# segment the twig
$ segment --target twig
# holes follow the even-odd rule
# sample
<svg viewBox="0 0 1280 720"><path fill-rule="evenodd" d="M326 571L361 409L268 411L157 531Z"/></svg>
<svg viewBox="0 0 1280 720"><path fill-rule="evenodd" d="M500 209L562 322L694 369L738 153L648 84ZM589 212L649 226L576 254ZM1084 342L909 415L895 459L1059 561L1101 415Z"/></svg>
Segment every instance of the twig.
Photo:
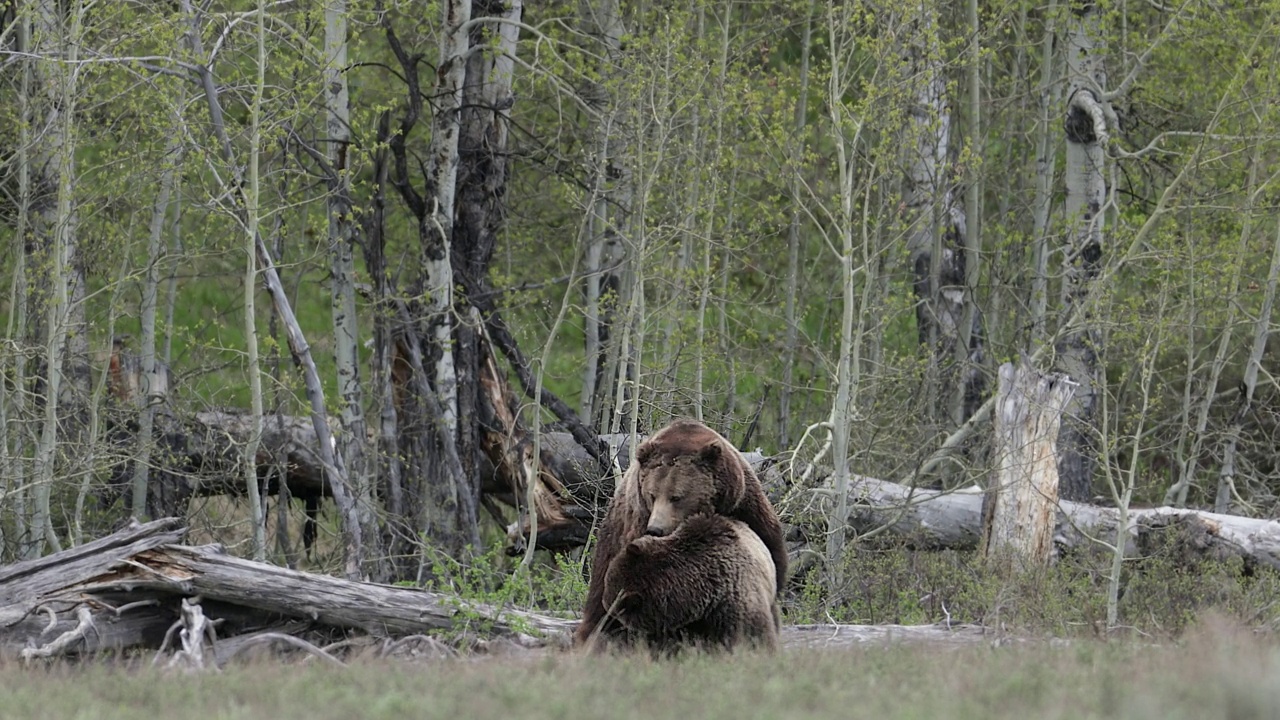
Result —
<svg viewBox="0 0 1280 720"><path fill-rule="evenodd" d="M387 657L396 650L412 641L418 641L423 642L442 652L447 655L456 657L458 654L457 650L449 646L437 639L427 635L419 634L407 636L386 644L379 650L379 657Z"/></svg>
<svg viewBox="0 0 1280 720"><path fill-rule="evenodd" d="M78 623L76 627L65 632L46 645L38 648L24 648L21 652L21 657L25 662L35 658L46 658L56 655L61 654L76 641L87 639L87 632L91 629L97 630L89 607L81 605L77 610Z"/></svg>
<svg viewBox="0 0 1280 720"><path fill-rule="evenodd" d="M337 667L346 668L346 664L319 647L309 642L287 634L275 632L265 632L245 640L222 661L224 665L248 647L270 641L279 641L305 651L312 655L320 658Z"/></svg>
<svg viewBox="0 0 1280 720"><path fill-rule="evenodd" d="M42 637L52 631L56 626L58 621L56 613L52 608L47 605L41 605L36 609L36 613L43 612L47 613L49 620L48 624L41 633L41 637Z"/></svg>

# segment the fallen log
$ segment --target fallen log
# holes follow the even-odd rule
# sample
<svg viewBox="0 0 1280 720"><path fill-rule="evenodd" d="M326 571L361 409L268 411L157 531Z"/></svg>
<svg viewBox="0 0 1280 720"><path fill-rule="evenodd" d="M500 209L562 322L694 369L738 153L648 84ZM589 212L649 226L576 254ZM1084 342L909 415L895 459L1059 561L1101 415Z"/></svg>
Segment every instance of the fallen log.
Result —
<svg viewBox="0 0 1280 720"><path fill-rule="evenodd" d="M885 532L900 535L911 547L975 549L980 545L983 491L976 487L946 492L916 488L864 476L856 479L852 487L850 527L862 534L887 525ZM1137 558L1159 529L1177 526L1199 539L1187 546L1187 551L1239 557L1271 567L1280 567L1280 522L1167 507L1131 509L1125 555ZM561 552L586 545L591 527L612 492L614 474L599 475L599 465L567 432L543 432L540 440L551 469L568 496L558 513L539 513L538 548ZM219 459L225 454L233 463L238 455L226 451L239 443L242 422L232 413L202 413L197 418L198 440L191 438L189 448L204 469L191 488L197 493L236 492L238 488L223 483L239 474L236 465L220 473ZM288 462L287 479L294 496L309 494L328 495L311 446L310 423L302 418L285 418L281 424L273 418L266 423L269 432L275 427L277 435L264 438L264 445L282 450ZM1057 505L1053 555L1098 541L1112 542L1119 520L1115 509L1061 500ZM776 458L748 451L744 454L759 474L768 495L787 521L797 498L807 499L812 494L830 497L831 488L822 484L811 490L790 487L792 481ZM510 486L498 480L493 465L483 458L480 477L482 493L511 506L523 502L512 495ZM508 554L522 553L530 531L523 516L508 527ZM625 471L629 460L628 435L604 435L617 467ZM261 471L270 492L276 491L269 465ZM4 576L0 570L0 602L3 598Z"/></svg>
<svg viewBox="0 0 1280 720"><path fill-rule="evenodd" d="M976 549L980 540L983 494L979 488L944 491L915 488L867 477L858 477L850 490L851 528L863 534L887 525L888 531L905 538L911 546L923 549ZM1141 557L1160 542L1160 532L1175 529L1183 532L1186 551L1216 558L1239 557L1248 562L1280 570L1280 522L1171 507L1130 508L1125 557ZM1061 500L1057 505L1054 538L1055 554L1078 548L1113 543L1120 522L1117 509ZM830 486L818 491L830 495Z"/></svg>
<svg viewBox="0 0 1280 720"><path fill-rule="evenodd" d="M208 617L226 622L222 635L260 629L292 619L335 631L356 631L377 636L413 635L445 630L512 636L534 645L566 638L576 621L466 601L451 595L300 572L230 556L218 546L183 546L174 542L183 531L174 518L131 527L96 542L31 561L0 568L0 645L9 650L56 649L45 654L66 654L75 651L158 647L168 629L184 609L183 600L199 596Z"/></svg>
<svg viewBox="0 0 1280 720"><path fill-rule="evenodd" d="M303 638L339 640L328 647L370 645L358 638L384 638L383 649L391 654L407 643L434 646L438 655L455 652L429 635L442 630L460 633L491 649L502 646L551 651L566 650L577 620L475 603L445 594L312 574L229 556L219 546L188 546L175 543L184 530L174 518L129 527L103 539L38 559L0 568L0 655L28 661L108 652L175 650L164 665L200 668L210 659L220 666L248 647L269 645L301 649L334 662L328 651ZM783 627L783 646L799 648L911 639L942 643L973 642L987 635L979 626L862 626L833 624Z"/></svg>

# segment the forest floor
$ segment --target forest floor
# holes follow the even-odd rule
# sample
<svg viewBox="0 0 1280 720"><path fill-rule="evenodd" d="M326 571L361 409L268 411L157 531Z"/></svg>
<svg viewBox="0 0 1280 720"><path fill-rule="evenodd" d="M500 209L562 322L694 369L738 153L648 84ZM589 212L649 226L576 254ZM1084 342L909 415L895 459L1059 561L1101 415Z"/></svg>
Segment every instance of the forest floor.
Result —
<svg viewBox="0 0 1280 720"><path fill-rule="evenodd" d="M556 651L509 657L402 660L351 659L346 667L259 657L234 662L220 671L189 673L152 668L149 662L0 666L0 718L116 718L321 720L359 718L616 718L811 718L1040 718L1280 718L1280 639L1212 618L1195 626L1176 641L1078 639L1069 642L861 643L831 649L791 643L777 656L743 654L729 658L693 657L658 662L636 657L586 658Z"/></svg>

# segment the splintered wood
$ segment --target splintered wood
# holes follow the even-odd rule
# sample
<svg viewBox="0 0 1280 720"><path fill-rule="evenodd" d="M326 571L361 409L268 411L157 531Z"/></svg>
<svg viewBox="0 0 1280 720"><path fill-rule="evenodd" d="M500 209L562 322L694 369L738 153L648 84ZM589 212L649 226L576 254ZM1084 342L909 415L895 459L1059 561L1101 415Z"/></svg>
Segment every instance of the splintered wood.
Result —
<svg viewBox="0 0 1280 720"><path fill-rule="evenodd" d="M999 388L994 415L995 469L984 505L982 548L984 554L1007 569L1025 569L1046 565L1051 559L1059 493L1056 441L1063 411L1073 392L1071 382L1063 376L1041 374L1025 364L1004 363L999 370Z"/></svg>

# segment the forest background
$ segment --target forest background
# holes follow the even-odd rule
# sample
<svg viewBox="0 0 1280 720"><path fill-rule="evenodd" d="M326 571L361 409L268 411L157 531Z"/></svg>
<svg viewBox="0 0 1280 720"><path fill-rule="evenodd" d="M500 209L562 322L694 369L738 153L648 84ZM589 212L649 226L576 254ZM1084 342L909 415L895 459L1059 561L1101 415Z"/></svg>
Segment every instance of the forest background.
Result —
<svg viewBox="0 0 1280 720"><path fill-rule="evenodd" d="M1166 504L1271 518L1280 484L1274 457L1277 397L1270 331L1280 265L1280 222L1276 219L1277 3L1193 0L707 3L335 0L209 1L9 0L0 6L0 225L5 278L0 415L0 562L33 557L107 533L129 519L179 514L245 556L387 581L495 587L464 568L501 576L511 510L527 526L547 487L568 493L542 438L567 432L595 459L598 434L645 435L676 414L700 418L741 446L791 463L826 459L828 472L793 476L778 506L787 518L817 517L806 540L821 560L798 577L794 603L847 617L933 620L960 607L978 617L1001 603L968 562L872 552L878 538L850 534L845 490L862 475L942 488L984 487L991 465L987 427L1000 364L1020 360L1071 379L1073 392L1057 443L1062 498L1106 504ZM286 417L311 436L327 503L301 557L302 513L274 470L283 460L265 438ZM193 448L191 421L226 435L221 466ZM557 560L565 607L575 610L582 552ZM1065 613L1071 585L1098 583L1088 563L1050 581ZM1263 591L1236 577L1227 597L1233 603ZM523 527L526 567L542 544ZM320 498L291 493L314 514Z"/></svg>

